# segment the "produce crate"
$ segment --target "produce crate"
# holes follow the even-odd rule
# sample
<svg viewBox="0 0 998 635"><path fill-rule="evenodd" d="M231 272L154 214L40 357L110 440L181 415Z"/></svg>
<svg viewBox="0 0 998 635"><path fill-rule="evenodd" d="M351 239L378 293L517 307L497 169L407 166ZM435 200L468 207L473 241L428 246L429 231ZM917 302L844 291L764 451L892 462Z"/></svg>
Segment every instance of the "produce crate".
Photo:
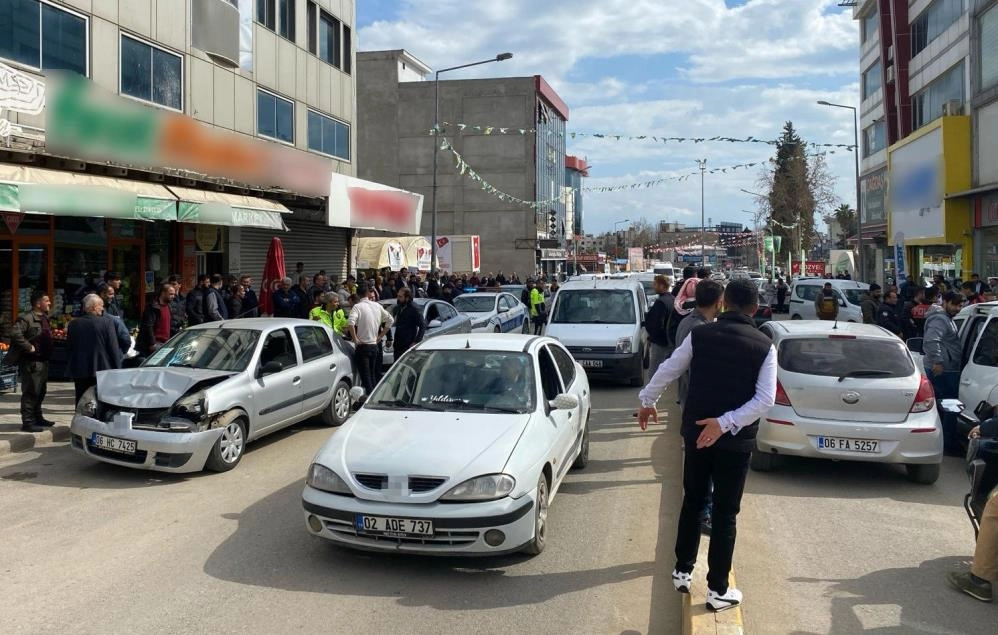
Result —
<svg viewBox="0 0 998 635"><path fill-rule="evenodd" d="M6 351L0 351L0 392L14 391L17 389L18 377L18 370L16 366L8 365L4 365L4 359L6 356Z"/></svg>

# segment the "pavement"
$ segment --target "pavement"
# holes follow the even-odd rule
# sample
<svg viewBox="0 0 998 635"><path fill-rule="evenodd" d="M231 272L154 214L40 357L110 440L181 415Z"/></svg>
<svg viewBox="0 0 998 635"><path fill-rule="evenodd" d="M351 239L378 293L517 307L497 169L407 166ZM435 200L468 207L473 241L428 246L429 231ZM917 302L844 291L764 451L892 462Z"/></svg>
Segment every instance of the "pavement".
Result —
<svg viewBox="0 0 998 635"><path fill-rule="evenodd" d="M12 453L30 450L37 446L69 440L69 424L74 412L74 384L66 382L50 382L44 406L44 413L47 418L59 424L40 433L21 432L20 401L20 386L17 391L0 393L0 459Z"/></svg>
<svg viewBox="0 0 998 635"><path fill-rule="evenodd" d="M305 472L314 454L334 430L313 424L295 426L252 444L237 469L224 474L170 475L138 471L94 462L70 450L65 442L43 444L0 458L0 606L1 633L192 633L229 632L518 633L674 634L682 631L682 598L671 586L675 524L681 499L678 412L671 407L660 426L643 433L635 422L636 388L594 384L591 459L588 469L570 473L551 506L548 549L536 558L518 555L487 559L458 559L368 554L342 549L307 533L299 500ZM71 399L54 395L49 410L68 420ZM5 417L16 411L17 395L3 394L0 403ZM675 403L667 392L663 403Z"/></svg>

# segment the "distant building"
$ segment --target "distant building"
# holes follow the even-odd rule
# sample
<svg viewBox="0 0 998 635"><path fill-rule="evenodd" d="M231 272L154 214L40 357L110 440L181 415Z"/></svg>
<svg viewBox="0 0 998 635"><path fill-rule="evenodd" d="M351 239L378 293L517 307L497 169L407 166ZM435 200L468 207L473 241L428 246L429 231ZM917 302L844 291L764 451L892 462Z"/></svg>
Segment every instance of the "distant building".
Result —
<svg viewBox="0 0 998 635"><path fill-rule="evenodd" d="M571 189L573 221L570 233L577 236L582 235L584 231L583 218L583 178L589 176L587 162L583 159L569 155L566 159L566 179L565 183L566 187Z"/></svg>

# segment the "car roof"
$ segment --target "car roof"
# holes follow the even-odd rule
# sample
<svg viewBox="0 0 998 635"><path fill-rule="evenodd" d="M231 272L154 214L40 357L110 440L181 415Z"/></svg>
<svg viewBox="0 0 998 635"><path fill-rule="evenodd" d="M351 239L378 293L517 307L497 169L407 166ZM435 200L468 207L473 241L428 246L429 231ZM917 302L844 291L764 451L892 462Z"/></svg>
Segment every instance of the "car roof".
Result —
<svg viewBox="0 0 998 635"><path fill-rule="evenodd" d="M608 290L617 289L631 289L640 288L641 284L638 280L631 278L618 278L614 279L606 279L576 280L567 282L560 287L559 291L585 290L592 289L604 289Z"/></svg>
<svg viewBox="0 0 998 635"><path fill-rule="evenodd" d="M977 314L998 315L998 301L993 301L964 306L956 317L961 317L965 318L973 314Z"/></svg>
<svg viewBox="0 0 998 635"><path fill-rule="evenodd" d="M462 349L525 352L533 347L546 342L551 343L557 341L552 338L540 336L506 333L501 334L493 333L471 333L467 334L441 335L426 339L419 346L420 350L458 350Z"/></svg>
<svg viewBox="0 0 998 635"><path fill-rule="evenodd" d="M475 297L480 297L495 298L501 293L509 293L498 290L496 291L488 291L484 292L480 291L477 292L463 293L454 300L457 300L458 298Z"/></svg>
<svg viewBox="0 0 998 635"><path fill-rule="evenodd" d="M828 279L817 277L808 277L804 278L798 278L793 281L794 286L800 285L813 286L822 286L826 283L830 283L835 288L848 288L864 290L869 289L869 284L863 282L852 280Z"/></svg>
<svg viewBox="0 0 998 635"><path fill-rule="evenodd" d="M288 328L305 325L316 326L325 326L317 321L293 318L285 318L266 317L262 318L241 318L210 322L191 326L187 329L202 329L223 328L265 331L283 327Z"/></svg>
<svg viewBox="0 0 998 635"><path fill-rule="evenodd" d="M785 321L772 321L767 323L778 339L789 338L840 335L868 339L889 339L901 342L897 337L885 329L875 325L841 321L813 320L789 320Z"/></svg>

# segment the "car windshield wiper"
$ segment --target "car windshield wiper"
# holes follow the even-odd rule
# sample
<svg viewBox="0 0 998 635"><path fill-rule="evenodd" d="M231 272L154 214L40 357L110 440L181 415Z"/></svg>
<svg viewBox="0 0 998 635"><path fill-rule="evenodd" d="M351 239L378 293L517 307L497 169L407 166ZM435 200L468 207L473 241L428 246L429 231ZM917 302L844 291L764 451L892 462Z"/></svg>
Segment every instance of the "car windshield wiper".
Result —
<svg viewBox="0 0 998 635"><path fill-rule="evenodd" d="M442 409L430 406L426 404L421 404L403 400L381 400L383 401L372 402L368 404L369 406L387 409L400 409L441 411Z"/></svg>
<svg viewBox="0 0 998 635"><path fill-rule="evenodd" d="M505 406L499 406L476 403L464 402L454 402L447 404L455 409L472 410L491 411L514 414L522 414L522 409Z"/></svg>
<svg viewBox="0 0 998 635"><path fill-rule="evenodd" d="M182 368L189 368L193 369L198 368L192 364L188 363L180 363L176 364L170 363L172 364L167 364L167 367Z"/></svg>
<svg viewBox="0 0 998 635"><path fill-rule="evenodd" d="M856 377L871 377L890 376L894 374L892 371L866 369L868 370L858 370L850 371L839 377L837 381L842 382L847 378Z"/></svg>

